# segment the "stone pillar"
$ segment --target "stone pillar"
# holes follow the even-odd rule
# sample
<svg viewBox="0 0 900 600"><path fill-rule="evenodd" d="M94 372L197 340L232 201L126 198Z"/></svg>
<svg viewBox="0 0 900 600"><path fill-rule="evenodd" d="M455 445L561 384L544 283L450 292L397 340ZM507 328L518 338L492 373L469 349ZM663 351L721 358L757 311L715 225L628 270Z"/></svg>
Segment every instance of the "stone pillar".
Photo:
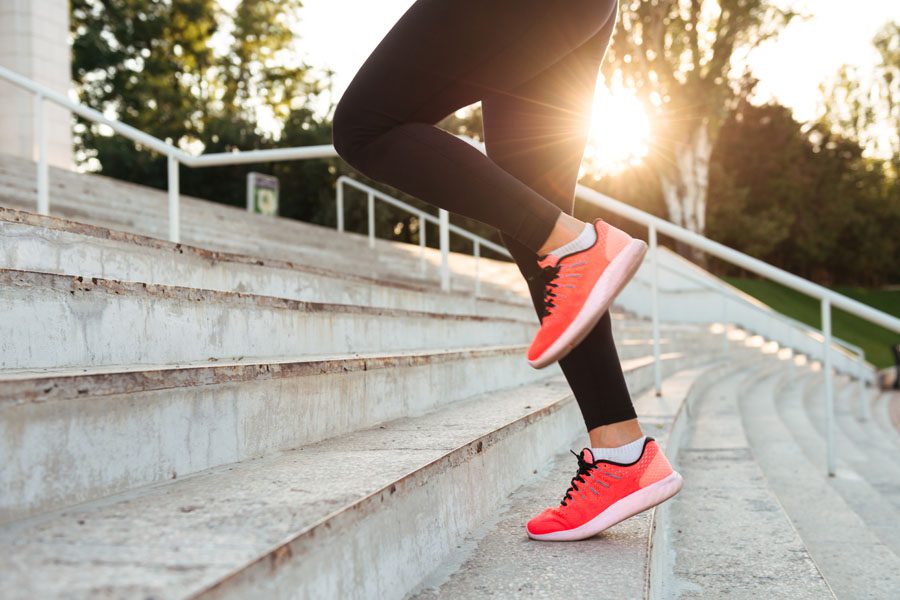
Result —
<svg viewBox="0 0 900 600"><path fill-rule="evenodd" d="M67 95L70 89L69 7L67 0L0 0L0 64L59 93ZM0 80L0 152L36 160L37 149L34 137L34 106L31 94ZM49 164L65 168L73 168L73 159L71 124L71 113L45 101L44 108Z"/></svg>

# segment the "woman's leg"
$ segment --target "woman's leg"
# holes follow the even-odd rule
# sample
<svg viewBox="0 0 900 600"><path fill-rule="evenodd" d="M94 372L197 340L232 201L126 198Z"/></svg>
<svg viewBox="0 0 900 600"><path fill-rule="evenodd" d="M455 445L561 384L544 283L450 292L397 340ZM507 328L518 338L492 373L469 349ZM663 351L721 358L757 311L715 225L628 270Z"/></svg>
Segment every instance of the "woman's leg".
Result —
<svg viewBox="0 0 900 600"><path fill-rule="evenodd" d="M558 223L574 222L556 205L465 142L434 126L442 117L492 94L511 90L540 73L595 36L614 17L617 0L418 0L397 22L364 63L339 102L334 115L334 146L342 158L365 174L443 208L491 225L533 252L546 250L551 234L558 233ZM576 236L555 236L555 242L566 243Z"/></svg>
<svg viewBox="0 0 900 600"><path fill-rule="evenodd" d="M613 18L597 34L566 57L530 80L507 92L493 94L482 100L486 150L488 157L510 174L570 215L573 211L575 188L588 134L597 75L614 27ZM610 316L607 312L584 340L559 362L578 402L594 447L614 447L639 438L641 434L613 340ZM536 310L543 304L544 287L536 254L503 232L502 239L527 280Z"/></svg>

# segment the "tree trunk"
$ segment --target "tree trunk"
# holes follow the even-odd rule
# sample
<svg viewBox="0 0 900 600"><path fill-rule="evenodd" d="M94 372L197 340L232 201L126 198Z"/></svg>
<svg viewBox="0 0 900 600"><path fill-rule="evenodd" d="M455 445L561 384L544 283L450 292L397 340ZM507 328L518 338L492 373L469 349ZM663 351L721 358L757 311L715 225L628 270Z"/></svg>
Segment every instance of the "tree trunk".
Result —
<svg viewBox="0 0 900 600"><path fill-rule="evenodd" d="M694 130L687 141L676 143L674 152L675 164L672 170L661 174L661 185L665 202L670 220L674 223L696 233L703 235L705 231L707 198L709 179L709 166L712 149L708 123L704 120ZM680 253L703 265L706 263L705 254L694 248L679 244L678 249Z"/></svg>

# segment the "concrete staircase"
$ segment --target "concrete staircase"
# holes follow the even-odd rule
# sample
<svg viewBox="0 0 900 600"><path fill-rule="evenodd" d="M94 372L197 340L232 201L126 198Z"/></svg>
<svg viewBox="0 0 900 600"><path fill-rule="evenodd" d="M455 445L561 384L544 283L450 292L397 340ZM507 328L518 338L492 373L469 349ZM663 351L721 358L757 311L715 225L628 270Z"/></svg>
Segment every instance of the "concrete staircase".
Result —
<svg viewBox="0 0 900 600"><path fill-rule="evenodd" d="M897 430L885 429L886 419L866 415L872 407L860 406L858 383L840 377L836 401L838 470L834 479L826 476L824 432L825 426L823 376L818 364L799 366L768 360L749 366L735 366L693 403L691 423L676 459L686 480L694 483L659 512L668 563L653 576L657 597L717 597L759 594L775 598L896 598L900 585L900 506L897 502L900 474ZM884 396L866 391L866 403Z"/></svg>
<svg viewBox="0 0 900 600"><path fill-rule="evenodd" d="M159 240L165 228L164 194L97 177L52 171L51 217L30 214L33 164L0 157L0 595L4 598L228 598L579 597L592 588L614 597L716 596L745 557L740 551L772 534L780 542L756 564L772 566L790 558L778 590L817 597L840 589L835 545L796 524L773 465L754 453L759 442L746 409L780 420L785 409L809 416L804 439L768 434L800 445L805 472L835 506L843 506L857 543L872 542L865 560L897 560L891 539L897 497L896 430L892 429L887 396L870 394L869 419L858 422L852 384L840 380L841 470L866 485L841 487L822 478L815 372L798 366L795 400L780 392L791 371L735 329L726 340L703 325L667 323L663 325L663 396L653 394L652 330L647 322L615 310L613 317L620 358L645 431L658 439L688 479L685 490L672 501L582 543L558 544L528 541L523 522L562 495L575 467L568 450L587 444L581 416L557 367L533 371L522 357L537 324L520 275L513 264L481 259L482 295L473 296L472 257L452 256L454 290L440 292L433 251L421 271L418 249L380 240L371 250L364 237L187 199L183 206L185 244ZM754 522L760 506L766 506L766 524L729 552L708 552L712 527ZM702 444L743 448L728 454L742 469L703 470L689 459ZM882 462L868 464L876 445L860 443L877 431ZM887 574L869 597L877 597L896 582ZM722 576L716 585L694 574L712 569ZM695 549L687 564L682 548Z"/></svg>

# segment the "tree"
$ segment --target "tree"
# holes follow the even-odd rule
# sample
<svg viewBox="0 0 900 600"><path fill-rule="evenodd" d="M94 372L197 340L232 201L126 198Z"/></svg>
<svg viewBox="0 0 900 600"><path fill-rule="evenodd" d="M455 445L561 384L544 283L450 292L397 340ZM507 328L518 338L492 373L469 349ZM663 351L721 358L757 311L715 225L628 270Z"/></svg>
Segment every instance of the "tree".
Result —
<svg viewBox="0 0 900 600"><path fill-rule="evenodd" d="M797 15L793 11L780 9L762 0L623 0L618 24L605 67L605 79L634 90L648 112L655 137L654 148L648 159L657 176L670 221L699 233L705 232L711 155L721 127L746 87L738 67L741 56L765 40L770 39Z"/></svg>
<svg viewBox="0 0 900 600"><path fill-rule="evenodd" d="M270 148L281 142L303 138L305 144L329 143L331 138L327 117L316 119L308 105L329 87L331 72L317 79L309 66L295 59L290 46L295 38L291 27L302 5L299 0L242 0L232 14L224 14L216 0L72 0L73 57L72 74L81 101L143 131L188 150L213 152ZM93 160L94 169L114 177L161 188L166 186L166 159L145 151L136 151L131 141L104 133L103 128L81 120L75 129L82 162ZM186 170L181 178L184 193L242 206L246 173L252 169L273 172L275 165L249 166ZM297 181L294 172L303 172L320 186L326 179L333 186L334 167L326 161L312 161L308 164L291 163L277 166L283 176L282 211L292 214L308 213L294 205L320 198L322 190ZM214 50L214 36L218 37L222 52Z"/></svg>
<svg viewBox="0 0 900 600"><path fill-rule="evenodd" d="M156 136L176 143L184 137L198 136L202 127L203 100L191 90L203 88L215 61L210 41L217 28L216 0L173 0L168 3L151 0L131 0L115 2L104 0L73 0L71 6L73 39L72 75L80 101L101 111L114 113L118 119ZM101 128L82 120L76 130L76 142L80 144L83 158L96 157L102 164L107 157L108 168L118 167L132 143L118 138L103 136ZM143 159L133 165L142 171L151 170Z"/></svg>
<svg viewBox="0 0 900 600"><path fill-rule="evenodd" d="M857 66L843 65L834 79L821 86L824 110L821 119L822 126L851 139L859 141L871 156L889 159L894 177L900 176L900 21L886 24L873 40L873 44L881 59L869 77Z"/></svg>
<svg viewBox="0 0 900 600"><path fill-rule="evenodd" d="M877 285L900 280L900 268L895 259L900 253L900 238L895 234L900 227L900 194L878 161L864 156L860 144L818 124L804 125L796 121L788 108L772 103L760 107L743 100L723 124L717 145L711 159L710 195L708 236L714 239L797 274L823 283Z"/></svg>

